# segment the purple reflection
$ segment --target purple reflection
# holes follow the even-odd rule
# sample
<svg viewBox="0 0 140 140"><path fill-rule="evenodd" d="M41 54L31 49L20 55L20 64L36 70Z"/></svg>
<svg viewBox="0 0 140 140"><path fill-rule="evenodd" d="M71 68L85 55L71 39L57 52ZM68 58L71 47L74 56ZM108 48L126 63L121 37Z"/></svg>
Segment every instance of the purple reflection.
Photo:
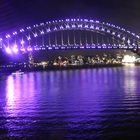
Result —
<svg viewBox="0 0 140 140"><path fill-rule="evenodd" d="M7 103L9 107L13 107L14 105L14 81L13 77L9 76L11 77L8 77L7 84Z"/></svg>

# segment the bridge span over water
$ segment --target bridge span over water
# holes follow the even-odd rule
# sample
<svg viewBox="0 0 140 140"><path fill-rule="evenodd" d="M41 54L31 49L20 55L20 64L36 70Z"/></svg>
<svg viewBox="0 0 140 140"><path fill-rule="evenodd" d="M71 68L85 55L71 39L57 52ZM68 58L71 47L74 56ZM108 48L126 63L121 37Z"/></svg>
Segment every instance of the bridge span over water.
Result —
<svg viewBox="0 0 140 140"><path fill-rule="evenodd" d="M83 49L120 49L131 50L137 53L140 48L140 36L125 29L120 27L113 24L102 22L96 20L86 19L65 19L63 20L55 20L29 26L13 32L5 34L2 34L0 40L0 50L5 51L10 54L13 53L17 54L16 53L20 52L22 53L43 50L41 51L56 50Z"/></svg>

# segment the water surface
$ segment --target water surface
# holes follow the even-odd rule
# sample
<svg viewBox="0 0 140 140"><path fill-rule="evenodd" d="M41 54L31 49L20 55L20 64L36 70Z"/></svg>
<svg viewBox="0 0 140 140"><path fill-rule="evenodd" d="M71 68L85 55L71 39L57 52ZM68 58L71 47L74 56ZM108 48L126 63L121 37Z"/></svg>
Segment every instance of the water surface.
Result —
<svg viewBox="0 0 140 140"><path fill-rule="evenodd" d="M0 139L26 139L57 140L57 139L61 140L66 139L70 140L93 139L125 139L137 137L140 137L139 129L140 131L140 67L122 67L118 68L106 68L94 69L72 70L60 71L38 72L26 73L21 76L15 76L9 75L4 80L0 80Z"/></svg>

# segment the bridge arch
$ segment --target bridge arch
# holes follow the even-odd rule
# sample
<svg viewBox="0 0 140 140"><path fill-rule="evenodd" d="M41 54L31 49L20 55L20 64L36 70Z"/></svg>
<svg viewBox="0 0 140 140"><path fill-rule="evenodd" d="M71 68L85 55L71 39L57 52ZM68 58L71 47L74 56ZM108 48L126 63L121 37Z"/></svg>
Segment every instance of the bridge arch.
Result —
<svg viewBox="0 0 140 140"><path fill-rule="evenodd" d="M9 51L13 49L15 52L19 50L22 51L27 51L25 50L32 51L33 49L37 49L37 45L33 48L31 44L31 40L35 39L39 37L42 37L42 45L40 46L41 50L57 48L58 49L65 49L66 47L65 45L60 47L56 47L56 45L52 46L43 44L43 38L44 36L54 32L65 31L73 30L73 31L77 30L94 32L99 34L103 34L105 35L107 34L116 39L120 40L122 43L115 47L113 48L123 49L127 49L136 50L140 48L139 44L140 40L140 36L136 35L136 34L126 30L125 29L115 25L108 23L102 22L96 21L98 20L78 19L66 19L64 20L56 20L43 23L37 24L23 28L10 34L7 34L0 38L1 48L3 48L9 50ZM102 46L98 46L97 48L112 48L114 47L109 47L104 44ZM89 48L96 48L96 45L95 44L91 44L90 43ZM81 48L84 46L80 44L79 43L79 48ZM26 46L24 45L25 43L26 45Z"/></svg>

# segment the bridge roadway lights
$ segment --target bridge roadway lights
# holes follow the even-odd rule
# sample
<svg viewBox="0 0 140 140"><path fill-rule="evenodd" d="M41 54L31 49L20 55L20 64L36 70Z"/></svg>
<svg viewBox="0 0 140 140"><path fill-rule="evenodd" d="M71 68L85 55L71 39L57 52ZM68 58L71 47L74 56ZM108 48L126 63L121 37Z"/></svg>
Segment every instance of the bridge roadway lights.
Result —
<svg viewBox="0 0 140 140"><path fill-rule="evenodd" d="M24 51L25 53L25 48L23 48L27 45L32 45L30 43L35 41L37 46L37 39L38 37L42 37L51 33L59 31L67 31L71 30L73 31L77 30L84 31L88 31L93 32L99 34L110 35L112 39L111 41L115 41L113 39L114 37L117 41L119 45L120 44L124 43L125 47L121 45L119 49L131 49L135 52L138 53L139 51L132 49L136 46L140 44L140 36L136 35L136 34L112 24L103 22L95 21L97 20L80 19L72 18L74 19L56 20L47 22L33 25L34 26L30 26L20 29L19 31L15 31L10 34L3 35L1 35L5 37L1 38L0 39L0 45L5 49L8 54L15 53L19 51ZM119 48L112 45L110 46L108 45L104 46L98 45L100 46L91 46L93 45L86 46L86 43L92 44L93 42L86 41L85 46L85 48L89 48L108 49L115 49ZM50 50L55 49L50 46L47 48L48 47L39 48L33 49L35 48L27 48L26 51L39 50ZM21 46L18 48L10 48L9 46L15 42ZM69 49L69 46L65 46L67 47L62 46L61 50L62 49ZM75 46L75 48L82 48L82 46L78 45L79 46ZM42 44L44 44L44 38L42 38ZM72 42L67 41L66 45L71 43ZM51 38L48 44L52 45L51 44ZM130 48L125 46L130 46L131 43L132 47ZM64 41L62 38L62 45ZM57 50L59 47L55 46ZM91 38L94 35L92 34ZM98 42L98 39L95 41ZM103 40L101 44L103 44ZM76 42L77 40L73 41ZM81 42L77 43L80 44ZM56 43L57 45L57 40Z"/></svg>

